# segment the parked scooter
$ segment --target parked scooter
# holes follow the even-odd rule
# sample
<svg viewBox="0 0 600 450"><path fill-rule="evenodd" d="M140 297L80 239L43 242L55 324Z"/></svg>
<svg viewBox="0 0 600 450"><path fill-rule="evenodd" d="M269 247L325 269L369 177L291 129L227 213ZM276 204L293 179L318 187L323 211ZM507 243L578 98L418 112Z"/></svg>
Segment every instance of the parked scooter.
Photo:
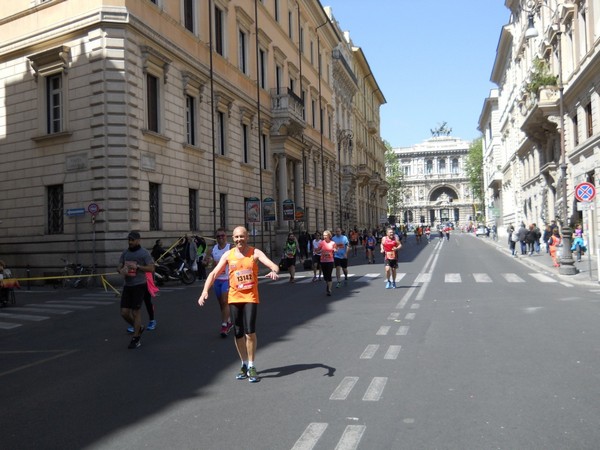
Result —
<svg viewBox="0 0 600 450"><path fill-rule="evenodd" d="M188 285L194 283L196 279L196 274L192 269L185 259L183 259L177 249L173 249L172 253L173 257L172 261L168 262L164 262L161 260L155 264L155 270L154 275L156 284L160 286L166 282L172 280L179 280L183 283Z"/></svg>

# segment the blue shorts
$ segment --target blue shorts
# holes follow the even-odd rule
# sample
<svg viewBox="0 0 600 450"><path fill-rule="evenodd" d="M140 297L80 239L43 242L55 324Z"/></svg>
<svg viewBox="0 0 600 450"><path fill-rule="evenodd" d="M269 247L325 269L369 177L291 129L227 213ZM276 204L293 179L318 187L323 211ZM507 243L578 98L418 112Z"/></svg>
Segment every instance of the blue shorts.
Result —
<svg viewBox="0 0 600 450"><path fill-rule="evenodd" d="M228 293L229 287L229 280L224 280L216 279L213 285L214 291L218 299L222 299L221 298L224 293Z"/></svg>

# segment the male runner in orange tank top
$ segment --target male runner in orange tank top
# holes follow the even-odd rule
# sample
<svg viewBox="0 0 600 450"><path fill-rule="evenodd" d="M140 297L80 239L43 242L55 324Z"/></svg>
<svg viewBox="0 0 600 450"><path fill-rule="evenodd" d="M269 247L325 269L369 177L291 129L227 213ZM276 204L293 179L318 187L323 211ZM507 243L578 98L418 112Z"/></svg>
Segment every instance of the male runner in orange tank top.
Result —
<svg viewBox="0 0 600 450"><path fill-rule="evenodd" d="M257 310L259 301L258 288L258 260L272 271L265 276L274 280L278 279L279 267L260 250L247 245L248 231L243 227L238 227L234 229L232 237L235 247L224 253L216 266L208 276L201 294L198 300L198 305L203 306L208 296L209 289L218 275L224 271L227 265L229 269L229 291L228 300L231 318L235 328L235 344L242 363L241 369L236 376L238 380L247 378L252 383L260 381L254 363L257 343L255 328Z"/></svg>

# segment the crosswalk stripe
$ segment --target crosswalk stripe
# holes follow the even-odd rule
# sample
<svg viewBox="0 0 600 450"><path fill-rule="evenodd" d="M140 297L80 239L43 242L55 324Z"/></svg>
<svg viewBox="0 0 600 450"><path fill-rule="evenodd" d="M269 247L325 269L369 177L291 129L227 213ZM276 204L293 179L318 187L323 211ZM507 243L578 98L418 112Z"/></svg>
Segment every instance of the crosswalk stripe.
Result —
<svg viewBox="0 0 600 450"><path fill-rule="evenodd" d="M417 277L415 281L415 282L420 283L432 282L431 281L432 273L420 273Z"/></svg>
<svg viewBox="0 0 600 450"><path fill-rule="evenodd" d="M360 359L372 359L379 348L379 345L375 344L369 344L365 349L362 354L361 353Z"/></svg>
<svg viewBox="0 0 600 450"><path fill-rule="evenodd" d="M388 377L374 377L368 387L362 399L364 401L379 401L385 387L387 383Z"/></svg>
<svg viewBox="0 0 600 450"><path fill-rule="evenodd" d="M3 318L15 319L29 321L41 321L49 319L49 317L45 316L33 315L15 314L2 312L1 314L0 312L0 317Z"/></svg>
<svg viewBox="0 0 600 450"><path fill-rule="evenodd" d="M26 305L23 307L11 307L10 310L12 312L24 312L29 313L27 312L38 313L55 314L64 315L72 313L74 311L68 310L52 309L35 307L35 306Z"/></svg>
<svg viewBox="0 0 600 450"><path fill-rule="evenodd" d="M345 400L348 396L358 381L359 377L345 377L336 388L329 398L331 400Z"/></svg>
<svg viewBox="0 0 600 450"><path fill-rule="evenodd" d="M513 273L502 273L504 274L500 274L505 278L505 280L511 283L520 283L525 282L522 278L517 275Z"/></svg>
<svg viewBox="0 0 600 450"><path fill-rule="evenodd" d="M397 332L396 333L397 336L401 336L409 334L408 333L409 327L407 326L400 326Z"/></svg>
<svg viewBox="0 0 600 450"><path fill-rule="evenodd" d="M6 330L11 329L22 326L21 324L10 323L6 322L0 322L0 329L4 329Z"/></svg>
<svg viewBox="0 0 600 450"><path fill-rule="evenodd" d="M390 345L384 356L384 359L389 360L396 360L401 350L401 346L399 345Z"/></svg>
<svg viewBox="0 0 600 450"><path fill-rule="evenodd" d="M387 335L391 327L389 326L381 326L377 332L376 335L380 336L383 335Z"/></svg>
<svg viewBox="0 0 600 450"><path fill-rule="evenodd" d="M546 275L539 273L530 273L529 275L541 282L546 283L554 283L558 281Z"/></svg>
<svg viewBox="0 0 600 450"><path fill-rule="evenodd" d="M458 283L462 282L460 273L446 273L445 276L445 282L448 283Z"/></svg>
<svg viewBox="0 0 600 450"><path fill-rule="evenodd" d="M492 282L492 280L487 273L473 273L473 276L476 282L479 283L488 283Z"/></svg>
<svg viewBox="0 0 600 450"><path fill-rule="evenodd" d="M68 308L78 310L82 310L91 309L95 307L93 306L88 306L82 305L77 302L73 302L70 304L64 301L48 301L42 305L45 307L54 308Z"/></svg>
<svg viewBox="0 0 600 450"><path fill-rule="evenodd" d="M317 442L325 431L328 426L328 423L310 423L300 437L296 442L292 448L292 450L309 450L313 449Z"/></svg>
<svg viewBox="0 0 600 450"><path fill-rule="evenodd" d="M340 440L336 446L334 450L353 450L357 449L366 428L366 426L362 425L348 425L345 429Z"/></svg>

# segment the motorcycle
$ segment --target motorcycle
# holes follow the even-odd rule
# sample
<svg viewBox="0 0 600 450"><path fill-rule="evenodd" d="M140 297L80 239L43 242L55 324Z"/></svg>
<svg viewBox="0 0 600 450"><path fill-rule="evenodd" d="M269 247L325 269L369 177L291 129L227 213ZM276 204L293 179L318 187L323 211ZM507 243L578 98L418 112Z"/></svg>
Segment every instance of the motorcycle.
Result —
<svg viewBox="0 0 600 450"><path fill-rule="evenodd" d="M182 258L178 250L173 250L173 256L172 261L160 261L155 263L155 269L154 276L156 284L160 286L166 282L172 280L179 280L186 285L193 284L196 279L196 274L184 258Z"/></svg>

